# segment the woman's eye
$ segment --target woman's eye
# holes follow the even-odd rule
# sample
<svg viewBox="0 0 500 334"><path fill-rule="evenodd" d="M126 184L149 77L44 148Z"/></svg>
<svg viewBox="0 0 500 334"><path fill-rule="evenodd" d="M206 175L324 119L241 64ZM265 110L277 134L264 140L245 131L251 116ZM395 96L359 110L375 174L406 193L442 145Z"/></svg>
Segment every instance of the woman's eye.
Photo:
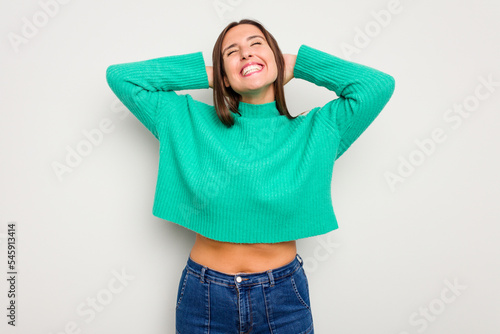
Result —
<svg viewBox="0 0 500 334"><path fill-rule="evenodd" d="M263 44L260 42L256 42L252 44L252 46L256 44Z"/></svg>
<svg viewBox="0 0 500 334"><path fill-rule="evenodd" d="M232 54L232 53L236 51L233 51L235 50L231 51L226 55L228 56Z"/></svg>

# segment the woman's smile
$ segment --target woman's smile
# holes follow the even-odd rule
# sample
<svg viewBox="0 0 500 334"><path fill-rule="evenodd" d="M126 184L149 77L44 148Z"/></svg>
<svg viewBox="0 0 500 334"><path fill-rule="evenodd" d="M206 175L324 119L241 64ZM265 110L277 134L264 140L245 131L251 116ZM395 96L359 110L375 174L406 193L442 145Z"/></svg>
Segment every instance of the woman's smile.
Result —
<svg viewBox="0 0 500 334"><path fill-rule="evenodd" d="M254 62L250 62L246 64L241 71L242 75L242 76L246 77L259 72L264 68L264 65Z"/></svg>

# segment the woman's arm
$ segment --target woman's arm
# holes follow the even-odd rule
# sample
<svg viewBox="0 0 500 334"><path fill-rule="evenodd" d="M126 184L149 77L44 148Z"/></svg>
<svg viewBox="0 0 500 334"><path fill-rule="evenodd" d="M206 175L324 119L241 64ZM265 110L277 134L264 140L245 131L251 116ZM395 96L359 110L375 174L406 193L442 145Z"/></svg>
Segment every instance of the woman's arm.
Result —
<svg viewBox="0 0 500 334"><path fill-rule="evenodd" d="M317 113L319 118L323 119L340 137L340 144L335 159L338 159L373 121L378 115L390 99L395 88L395 79L390 75L369 67L345 60L302 44L299 49L293 71L294 77L306 80L335 92L338 97L324 105Z"/></svg>
<svg viewBox="0 0 500 334"><path fill-rule="evenodd" d="M177 107L187 103L185 95L177 95L176 91L180 90L209 88L209 79L202 52L170 56L142 61L112 65L107 68L106 77L109 86L122 103L158 138L157 127L156 129L158 111L159 107L168 108L170 112L175 112Z"/></svg>

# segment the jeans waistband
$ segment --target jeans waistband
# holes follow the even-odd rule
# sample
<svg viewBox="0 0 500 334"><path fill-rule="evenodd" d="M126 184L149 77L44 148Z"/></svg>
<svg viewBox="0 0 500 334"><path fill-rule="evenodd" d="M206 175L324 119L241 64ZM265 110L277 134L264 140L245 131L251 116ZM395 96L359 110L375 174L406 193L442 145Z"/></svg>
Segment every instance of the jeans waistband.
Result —
<svg viewBox="0 0 500 334"><path fill-rule="evenodd" d="M204 266L192 260L190 256L188 257L187 264L187 270L191 271L191 273L199 277L201 282L209 281L221 284L234 286L236 285L241 286L268 283L273 286L276 281L289 276L296 272L303 264L303 261L299 254L296 254L295 258L289 263L283 266L265 271L254 273L238 273L234 275L229 274L214 270L206 266Z"/></svg>

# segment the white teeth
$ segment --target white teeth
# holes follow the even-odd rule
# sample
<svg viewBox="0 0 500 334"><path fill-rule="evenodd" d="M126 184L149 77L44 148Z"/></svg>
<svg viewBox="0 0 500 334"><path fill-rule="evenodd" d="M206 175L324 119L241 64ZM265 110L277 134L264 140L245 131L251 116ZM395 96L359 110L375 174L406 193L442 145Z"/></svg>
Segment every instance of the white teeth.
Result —
<svg viewBox="0 0 500 334"><path fill-rule="evenodd" d="M250 65L245 68L242 74L245 76L246 75L249 73L257 71L263 68L262 67L261 65Z"/></svg>

